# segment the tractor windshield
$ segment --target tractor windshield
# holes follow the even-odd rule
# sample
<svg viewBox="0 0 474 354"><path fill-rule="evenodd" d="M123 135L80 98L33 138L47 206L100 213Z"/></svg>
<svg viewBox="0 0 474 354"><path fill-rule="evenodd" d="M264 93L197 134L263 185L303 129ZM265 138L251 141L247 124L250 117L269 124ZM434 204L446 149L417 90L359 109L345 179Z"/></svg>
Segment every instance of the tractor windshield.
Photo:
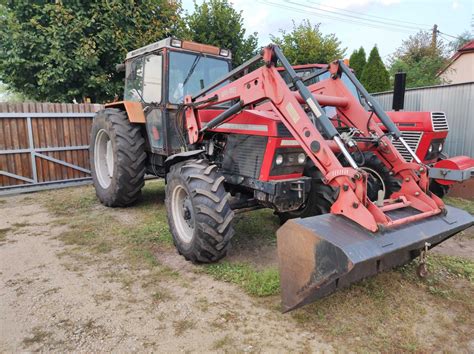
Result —
<svg viewBox="0 0 474 354"><path fill-rule="evenodd" d="M196 54L171 51L169 59L169 103L182 103L185 96L194 94L198 92L221 77L228 73L229 69L229 65L228 61L215 58L200 54Z"/></svg>

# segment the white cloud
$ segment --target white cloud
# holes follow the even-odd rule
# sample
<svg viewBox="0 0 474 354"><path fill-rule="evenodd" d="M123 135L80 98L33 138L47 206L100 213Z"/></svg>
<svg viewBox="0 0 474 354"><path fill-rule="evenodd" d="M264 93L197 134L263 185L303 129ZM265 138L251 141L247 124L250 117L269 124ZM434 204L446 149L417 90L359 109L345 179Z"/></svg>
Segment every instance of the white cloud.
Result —
<svg viewBox="0 0 474 354"><path fill-rule="evenodd" d="M452 8L456 10L457 9L460 7L460 2L458 0L454 0L452 3Z"/></svg>

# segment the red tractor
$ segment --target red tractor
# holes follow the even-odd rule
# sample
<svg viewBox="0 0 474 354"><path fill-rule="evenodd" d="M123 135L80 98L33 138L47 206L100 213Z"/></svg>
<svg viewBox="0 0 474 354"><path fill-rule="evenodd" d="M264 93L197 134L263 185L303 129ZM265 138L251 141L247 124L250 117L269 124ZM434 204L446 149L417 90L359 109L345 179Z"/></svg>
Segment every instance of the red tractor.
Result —
<svg viewBox="0 0 474 354"><path fill-rule="evenodd" d="M403 106L405 90L405 74L396 74L393 102L393 111L385 112L398 127L404 139L424 164L431 166L430 173L430 190L440 197L444 197L452 185L457 182L462 182L473 177L474 159L467 156L448 157L443 150L449 130L448 122L444 112L431 112L399 111ZM307 86L329 77L329 73L325 70L326 64L309 64L292 66L298 75ZM383 165L369 163L366 170L371 173L371 178L377 180L379 185L385 188L397 187L389 181L388 186L384 186L385 182L391 180L383 172ZM391 141L405 159L411 162L413 159L408 152L399 141ZM345 80L346 85L355 96L363 103L363 99L351 81ZM291 80L285 70L280 66L279 71L286 82L291 85ZM382 123L381 128L386 131Z"/></svg>
<svg viewBox="0 0 474 354"><path fill-rule="evenodd" d="M322 66L317 76L328 73L326 77L306 86L277 46L269 45L261 53L235 69L230 70L230 52L225 49L169 38L128 53L125 62L126 75L124 101L109 104L94 117L91 135L92 174L98 198L107 206L126 206L138 200L146 172L166 179L166 205L170 230L178 252L188 260L198 263L216 262L225 256L234 233L232 224L235 212L264 207L272 208L286 222L277 232L283 308L287 311L312 301L362 278L407 262L474 223L473 217L465 211L447 206L429 190L429 167L421 162L397 126L368 93L341 60ZM370 165L381 169L385 189L371 176ZM394 141L405 149L413 161L407 161L395 147ZM281 64L286 73L278 72L277 63ZM295 219L306 211L310 217ZM290 77L289 85L281 76Z"/></svg>

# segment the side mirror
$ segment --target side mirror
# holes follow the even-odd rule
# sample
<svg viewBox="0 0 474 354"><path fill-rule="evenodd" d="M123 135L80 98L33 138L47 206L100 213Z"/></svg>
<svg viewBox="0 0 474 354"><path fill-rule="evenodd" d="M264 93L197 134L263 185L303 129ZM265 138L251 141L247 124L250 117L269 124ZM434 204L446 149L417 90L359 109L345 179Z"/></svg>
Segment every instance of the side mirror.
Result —
<svg viewBox="0 0 474 354"><path fill-rule="evenodd" d="M116 64L116 68L115 66L117 72L124 72L125 70L125 64L123 63L119 63L121 64Z"/></svg>
<svg viewBox="0 0 474 354"><path fill-rule="evenodd" d="M392 110L397 111L402 110L404 107L405 90L406 84L406 73L402 72L400 72L395 74L394 84L393 99Z"/></svg>

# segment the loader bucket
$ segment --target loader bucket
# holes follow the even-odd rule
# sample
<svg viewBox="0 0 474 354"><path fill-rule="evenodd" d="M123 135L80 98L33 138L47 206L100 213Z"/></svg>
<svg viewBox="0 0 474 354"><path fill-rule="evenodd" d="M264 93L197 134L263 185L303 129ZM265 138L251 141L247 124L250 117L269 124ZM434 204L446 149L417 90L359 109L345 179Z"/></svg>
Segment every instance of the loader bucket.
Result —
<svg viewBox="0 0 474 354"><path fill-rule="evenodd" d="M283 312L289 311L314 301L364 278L406 263L418 256L428 242L432 247L472 225L474 218L465 211L448 206L446 215L438 215L373 234L340 215L328 214L301 219L288 220L277 232L277 239ZM404 209L396 211L399 215L391 214L391 218L407 216L410 211Z"/></svg>

